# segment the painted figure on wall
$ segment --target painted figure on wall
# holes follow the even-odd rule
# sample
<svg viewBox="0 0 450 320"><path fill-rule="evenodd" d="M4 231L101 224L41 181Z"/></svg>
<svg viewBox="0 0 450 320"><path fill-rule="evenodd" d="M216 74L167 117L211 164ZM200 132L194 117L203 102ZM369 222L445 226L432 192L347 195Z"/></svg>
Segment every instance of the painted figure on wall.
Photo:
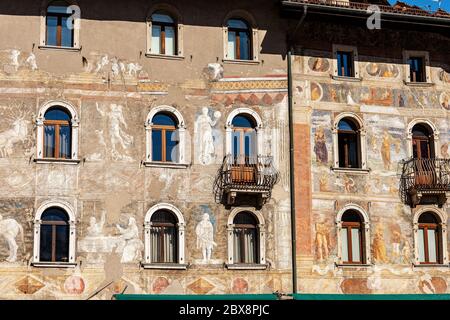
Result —
<svg viewBox="0 0 450 320"><path fill-rule="evenodd" d="M410 245L408 240L405 240L401 253L402 259L402 263L406 264L410 264L411 260L411 254Z"/></svg>
<svg viewBox="0 0 450 320"><path fill-rule="evenodd" d="M128 125L125 121L123 111L123 106L116 104L111 104L109 113L103 112L96 103L97 111L103 116L107 116L110 121L109 131L111 143L112 151L113 158L117 160L124 160L128 161L132 160L130 156L121 155L117 149L116 145L119 144L123 150L127 150L133 143L133 137L125 132L122 126L126 129L128 129Z"/></svg>
<svg viewBox="0 0 450 320"><path fill-rule="evenodd" d="M445 92L441 93L439 101L442 107L447 110L450 110L450 95Z"/></svg>
<svg viewBox="0 0 450 320"><path fill-rule="evenodd" d="M20 142L24 143L28 136L28 125L29 121L26 120L26 113L21 113L17 115L11 114L6 116L6 120L10 120L12 123L9 129L2 132L0 132L0 158L7 157L13 153L13 148L16 143Z"/></svg>
<svg viewBox="0 0 450 320"><path fill-rule="evenodd" d="M197 225L195 230L197 237L197 249L202 249L203 263L207 263L211 260L213 247L218 245L214 241L214 229L212 224L210 220L210 217L208 213L204 213L201 221Z"/></svg>
<svg viewBox="0 0 450 320"><path fill-rule="evenodd" d="M449 143L448 142L441 145L441 154L442 158L448 158L450 157L448 151L449 147Z"/></svg>
<svg viewBox="0 0 450 320"><path fill-rule="evenodd" d="M104 211L103 210L100 222L97 223L95 216L90 218L90 224L88 228L87 226L87 235L91 237L99 237L103 236L103 229L105 222L106 212Z"/></svg>
<svg viewBox="0 0 450 320"><path fill-rule="evenodd" d="M131 217L129 219L128 227L124 228L117 224L116 226L120 233L119 239L123 241L117 248L116 252L122 252L121 263L129 263L141 260L141 253L144 248L143 244L139 237L139 231L136 222L135 218Z"/></svg>
<svg viewBox="0 0 450 320"><path fill-rule="evenodd" d="M373 253L373 257L376 262L387 263L388 261L385 244L383 227L380 223L376 228L375 231L374 238L372 246Z"/></svg>
<svg viewBox="0 0 450 320"><path fill-rule="evenodd" d="M329 255L329 247L330 243L329 238L329 227L328 229L324 222L320 223L316 223L315 225L316 229L316 249L319 261L321 262L327 260Z"/></svg>
<svg viewBox="0 0 450 320"><path fill-rule="evenodd" d="M221 116L221 113L218 111L214 112L214 120L208 114L209 110L206 106L202 108L202 113L197 119L195 126L195 132L198 137L199 155L198 155L200 163L204 165L209 165L215 156L214 139L212 129L214 127Z"/></svg>
<svg viewBox="0 0 450 320"><path fill-rule="evenodd" d="M323 127L318 127L316 132L315 133L315 137L314 141L315 143L314 147L314 151L316 155L316 161L325 164L329 163L328 162L328 151L326 145L326 139L324 129Z"/></svg>
<svg viewBox="0 0 450 320"><path fill-rule="evenodd" d="M14 219L4 219L0 214L0 234L6 241L8 245L9 249L9 255L6 259L6 261L12 263L17 261L17 254L18 246L16 242L16 238L20 233L21 240L23 244L25 246L24 241L24 234L22 226ZM24 251L26 250L24 246Z"/></svg>
<svg viewBox="0 0 450 320"><path fill-rule="evenodd" d="M329 67L329 63L328 59L320 57L316 58L310 58L308 62L309 67L312 71L319 72L324 72L328 71Z"/></svg>
<svg viewBox="0 0 450 320"><path fill-rule="evenodd" d="M392 136L386 129L383 134L383 138L380 153L381 151L381 156L383 161L384 167L386 170L390 170L391 166L391 145L395 144L396 152L399 153L400 151L400 140L392 137Z"/></svg>

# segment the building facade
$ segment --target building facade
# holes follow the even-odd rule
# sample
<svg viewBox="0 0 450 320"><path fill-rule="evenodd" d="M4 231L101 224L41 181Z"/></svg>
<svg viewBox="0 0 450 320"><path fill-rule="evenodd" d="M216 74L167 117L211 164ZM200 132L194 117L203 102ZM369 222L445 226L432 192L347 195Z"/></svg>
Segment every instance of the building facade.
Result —
<svg viewBox="0 0 450 320"><path fill-rule="evenodd" d="M2 35L0 39L0 182L0 299L110 299L114 293L173 294L223 294L291 292L291 257L289 181L289 151L285 22L278 17L278 1L266 1L258 7L249 2L161 1L30 1L0 4Z"/></svg>
<svg viewBox="0 0 450 320"><path fill-rule="evenodd" d="M290 29L292 48L294 145L295 149L295 175L297 266L298 293L366 294L410 294L447 293L449 280L447 223L448 219L449 172L449 56L450 40L448 36L449 16L443 13L432 16L426 12L402 5L403 10L381 4L381 29L368 27L367 3L303 1L284 1L285 14L296 20Z"/></svg>

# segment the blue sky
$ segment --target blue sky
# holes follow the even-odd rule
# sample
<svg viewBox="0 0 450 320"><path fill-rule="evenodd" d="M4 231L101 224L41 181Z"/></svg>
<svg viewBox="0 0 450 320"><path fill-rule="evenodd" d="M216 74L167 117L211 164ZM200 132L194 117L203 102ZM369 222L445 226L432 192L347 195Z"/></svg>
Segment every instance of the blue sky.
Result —
<svg viewBox="0 0 450 320"><path fill-rule="evenodd" d="M405 2L411 5L415 5L422 8L433 11L436 11L439 7L439 2L437 1L440 1L440 5L442 9L447 10L445 11L450 12L450 0L434 0L436 1L430 0L401 0L399 1ZM395 0L387 0L390 2L389 3L393 4L397 1Z"/></svg>

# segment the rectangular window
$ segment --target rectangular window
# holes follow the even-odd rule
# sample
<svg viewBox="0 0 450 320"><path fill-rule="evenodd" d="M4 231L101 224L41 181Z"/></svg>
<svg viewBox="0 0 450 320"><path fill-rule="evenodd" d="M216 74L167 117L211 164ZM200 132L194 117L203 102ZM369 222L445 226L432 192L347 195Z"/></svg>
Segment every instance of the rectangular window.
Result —
<svg viewBox="0 0 450 320"><path fill-rule="evenodd" d="M408 63L410 67L410 81L413 82L426 82L424 58L422 57L411 57L408 59Z"/></svg>
<svg viewBox="0 0 450 320"><path fill-rule="evenodd" d="M69 24L68 22L71 15L66 12L66 7L50 6L48 9L46 20L46 45L52 46L67 47L73 47L74 43L74 30L73 23Z"/></svg>
<svg viewBox="0 0 450 320"><path fill-rule="evenodd" d="M337 54L337 62L338 76L353 77L355 76L354 72L354 68L353 53L351 52L338 51Z"/></svg>

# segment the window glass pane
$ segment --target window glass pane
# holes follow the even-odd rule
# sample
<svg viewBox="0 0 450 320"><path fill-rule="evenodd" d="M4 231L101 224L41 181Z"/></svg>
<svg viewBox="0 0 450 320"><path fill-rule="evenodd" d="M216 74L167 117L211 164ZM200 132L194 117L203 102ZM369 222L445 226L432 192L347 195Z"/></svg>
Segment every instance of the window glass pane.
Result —
<svg viewBox="0 0 450 320"><path fill-rule="evenodd" d="M248 156L252 156L256 154L256 144L255 146L256 140L256 135L254 131L250 131L252 132L245 132L244 140L245 142L245 155Z"/></svg>
<svg viewBox="0 0 450 320"><path fill-rule="evenodd" d="M162 161L162 132L161 130L153 129L152 132L152 160L155 161Z"/></svg>
<svg viewBox="0 0 450 320"><path fill-rule="evenodd" d="M236 59L236 54L235 56L236 48L236 33L234 32L228 32L228 58L231 59Z"/></svg>
<svg viewBox="0 0 450 320"><path fill-rule="evenodd" d="M170 55L174 55L176 54L175 49L175 31L173 27L165 27L165 54Z"/></svg>
<svg viewBox="0 0 450 320"><path fill-rule="evenodd" d="M73 47L73 28L71 29L68 28L68 18L64 17L62 19L62 36L61 45L64 47ZM72 24L73 26L73 21Z"/></svg>
<svg viewBox="0 0 450 320"><path fill-rule="evenodd" d="M355 168L359 167L358 166L358 154L357 147L356 136L350 138L352 138L353 139L349 139L349 144L348 142L349 150L349 161L350 167Z"/></svg>
<svg viewBox="0 0 450 320"><path fill-rule="evenodd" d="M355 132L357 129L355 125L354 125L352 121L343 119L343 120L340 121L338 127L339 130L347 131L351 131Z"/></svg>
<svg viewBox="0 0 450 320"><path fill-rule="evenodd" d="M234 117L232 121L232 125L235 127L246 128L255 128L256 126L253 120L246 116L242 115L237 115L239 116Z"/></svg>
<svg viewBox="0 0 450 320"><path fill-rule="evenodd" d="M50 208L46 210L45 211L42 215L41 218L42 221L59 221L68 222L69 218L66 212L59 208L53 207L55 208Z"/></svg>
<svg viewBox="0 0 450 320"><path fill-rule="evenodd" d="M55 130L54 126L49 126L47 124L44 128L44 157L49 158L51 158L55 157Z"/></svg>
<svg viewBox="0 0 450 320"><path fill-rule="evenodd" d="M418 246L419 262L425 262L425 257L424 240L424 229L419 229L418 232Z"/></svg>
<svg viewBox="0 0 450 320"><path fill-rule="evenodd" d="M40 256L39 261L47 262L52 260L52 226L50 225L41 225L40 230Z"/></svg>
<svg viewBox="0 0 450 320"><path fill-rule="evenodd" d="M241 231L242 229L235 228L234 232L233 251L234 255L233 260L234 258L234 263L242 263L241 240L240 242L241 236Z"/></svg>
<svg viewBox="0 0 450 320"><path fill-rule="evenodd" d="M48 7L47 12L50 13L57 13L68 14L68 7L64 5L60 6L56 5L52 5ZM58 1L61 2L63 1Z"/></svg>
<svg viewBox="0 0 450 320"><path fill-rule="evenodd" d="M56 36L57 32L57 28L58 18L56 17L51 16L47 16L46 22L47 20L46 40L46 44L52 46L56 46L57 44L57 40Z"/></svg>
<svg viewBox="0 0 450 320"><path fill-rule="evenodd" d="M245 250L244 263L253 264L257 263L257 257L256 259L257 254L256 237L256 229L245 229L244 236L244 245L243 243Z"/></svg>
<svg viewBox="0 0 450 320"><path fill-rule="evenodd" d="M432 229L428 229L427 231L428 241L428 248L429 262L433 263L437 263L437 257L436 238L436 231Z"/></svg>
<svg viewBox="0 0 450 320"><path fill-rule="evenodd" d="M67 225L57 225L56 228L56 261L64 262L68 262L69 260L69 226Z"/></svg>
<svg viewBox="0 0 450 320"><path fill-rule="evenodd" d="M152 124L156 125L160 125L171 126L175 127L177 123L173 117L167 114L163 113L159 113L155 115L152 120Z"/></svg>
<svg viewBox="0 0 450 320"><path fill-rule="evenodd" d="M176 162L178 158L177 153L178 148L177 147L179 142L178 140L178 136L176 131L168 131L170 130L166 131L166 161L173 162L171 161Z"/></svg>
<svg viewBox="0 0 450 320"><path fill-rule="evenodd" d="M70 114L58 108L52 108L47 111L44 116L45 120L59 120L70 121L71 119L71 118Z"/></svg>
<svg viewBox="0 0 450 320"><path fill-rule="evenodd" d="M68 126L60 126L60 152L59 156L62 158L69 159L71 158L71 128Z"/></svg>
<svg viewBox="0 0 450 320"><path fill-rule="evenodd" d="M238 19L232 19L228 20L228 27L232 28L243 29L248 29L248 27L246 23L242 20Z"/></svg>
<svg viewBox="0 0 450 320"><path fill-rule="evenodd" d="M151 48L151 52L155 54L161 54L161 48L160 44L161 40L161 27L159 26L152 25L152 33Z"/></svg>
<svg viewBox="0 0 450 320"><path fill-rule="evenodd" d="M247 33L245 32L241 32L239 33L240 39L240 59L245 60L251 60L250 53L250 39Z"/></svg>
<svg viewBox="0 0 450 320"><path fill-rule="evenodd" d="M157 22L170 23L174 23L174 20L168 15L161 13L154 13L151 18L152 22Z"/></svg>
<svg viewBox="0 0 450 320"><path fill-rule="evenodd" d="M344 228L340 230L341 242L341 258L343 262L348 262L349 258L348 251L348 243L347 234L347 230L348 229Z"/></svg>
<svg viewBox="0 0 450 320"><path fill-rule="evenodd" d="M233 154L235 157L240 155L241 154L240 137L241 134L242 133L234 131L236 132L233 132Z"/></svg>
<svg viewBox="0 0 450 320"><path fill-rule="evenodd" d="M355 262L361 262L360 242L360 234L359 229L353 228L351 229L352 243L352 260Z"/></svg>

